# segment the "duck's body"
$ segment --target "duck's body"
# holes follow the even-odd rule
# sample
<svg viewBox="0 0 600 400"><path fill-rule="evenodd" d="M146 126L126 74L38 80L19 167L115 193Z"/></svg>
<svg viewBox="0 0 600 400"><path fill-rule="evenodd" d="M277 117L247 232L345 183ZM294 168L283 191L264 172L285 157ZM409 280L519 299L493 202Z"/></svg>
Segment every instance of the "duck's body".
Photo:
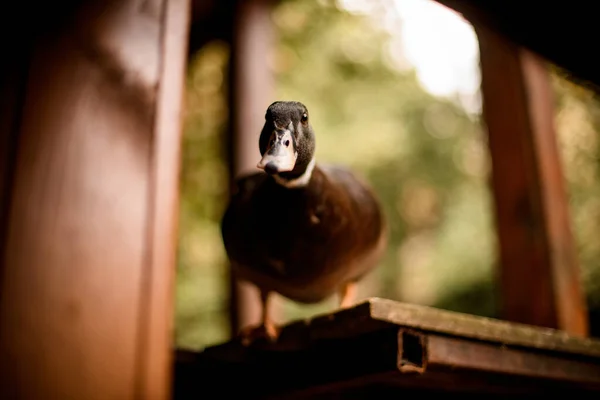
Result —
<svg viewBox="0 0 600 400"><path fill-rule="evenodd" d="M275 102L269 108L259 144L263 158L258 166L268 171L249 175L238 180L236 188L222 221L222 232L225 248L236 277L250 282L258 287L262 295L264 310L264 326L271 337L276 335L268 314L267 301L269 293L276 292L294 301L304 303L317 303L338 292L342 298L341 306L348 306L352 298L354 284L378 265L387 243L387 226L378 200L368 185L345 167L316 165L314 157L314 134L308 122L306 106L296 102Z"/></svg>
<svg viewBox="0 0 600 400"><path fill-rule="evenodd" d="M287 188L278 184L272 177L262 173L253 174L240 180L238 184L239 192L233 197L223 220L223 235L225 247L237 277L253 283L263 291L274 291L294 301L305 303L319 302L343 290L346 284L356 282L376 266L384 249L385 237L384 223L379 206L371 191L349 171L339 167L321 167L317 165L308 184L300 188Z"/></svg>

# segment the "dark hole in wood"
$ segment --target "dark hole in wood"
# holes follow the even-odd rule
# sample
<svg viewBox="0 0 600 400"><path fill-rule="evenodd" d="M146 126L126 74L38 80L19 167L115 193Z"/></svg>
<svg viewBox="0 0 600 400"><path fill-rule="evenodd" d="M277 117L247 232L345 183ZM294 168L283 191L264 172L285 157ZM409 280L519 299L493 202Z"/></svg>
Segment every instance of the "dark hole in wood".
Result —
<svg viewBox="0 0 600 400"><path fill-rule="evenodd" d="M424 367L424 350L422 336L416 333L404 330L400 330L400 342L401 348L400 367L403 368L410 367L421 369Z"/></svg>

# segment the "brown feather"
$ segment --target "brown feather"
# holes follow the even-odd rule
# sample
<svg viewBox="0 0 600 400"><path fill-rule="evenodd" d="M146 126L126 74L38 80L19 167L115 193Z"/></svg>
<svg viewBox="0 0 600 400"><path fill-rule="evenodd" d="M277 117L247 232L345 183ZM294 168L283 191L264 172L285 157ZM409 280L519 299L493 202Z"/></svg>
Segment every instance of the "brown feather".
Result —
<svg viewBox="0 0 600 400"><path fill-rule="evenodd" d="M234 194L222 220L222 234L226 251L238 278L249 281L264 291L274 291L294 301L308 303L321 301L340 290L344 284L358 280L378 265L387 244L387 226L377 198L367 184L343 167L322 167L317 165L307 186L291 189L278 185L271 176L261 173L252 174L238 180L238 192Z"/></svg>

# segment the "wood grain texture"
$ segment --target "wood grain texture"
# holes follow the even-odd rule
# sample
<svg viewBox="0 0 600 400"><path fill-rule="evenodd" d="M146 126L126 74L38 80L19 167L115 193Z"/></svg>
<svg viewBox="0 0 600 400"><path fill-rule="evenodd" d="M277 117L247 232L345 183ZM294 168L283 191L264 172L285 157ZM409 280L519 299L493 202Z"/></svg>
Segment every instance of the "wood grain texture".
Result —
<svg viewBox="0 0 600 400"><path fill-rule="evenodd" d="M149 194L151 200L148 218L149 222L147 248L147 261L145 273L145 286L140 314L147 316L140 327L141 386L139 394L142 399L163 399L170 398L171 390L171 368L174 331L173 330L175 287L174 277L176 260L177 228L179 200L180 140L182 128L182 104L187 53L190 7L189 0L169 0L164 7L161 38L161 69L159 73L159 86L156 106L157 110L150 167L152 182Z"/></svg>
<svg viewBox="0 0 600 400"><path fill-rule="evenodd" d="M201 352L181 351L177 353L175 399L194 399L209 391L218 390L221 396L242 397L246 399L333 398L372 399L383 387L390 390L383 398L398 398L409 395L420 397L429 392L479 395L488 398L529 398L533 395L559 391L580 398L596 398L600 392L600 340L568 335L563 331L520 324L377 298L371 298L350 308L294 322L283 327L276 343L261 338L246 346L237 340L206 348ZM237 385L222 385L223 379L235 381ZM204 377L202 384L197 383L200 376Z"/></svg>
<svg viewBox="0 0 600 400"><path fill-rule="evenodd" d="M7 231L0 303L0 398L33 398L89 399L168 398L168 360L171 311L169 300L173 273L174 229L179 131L176 115L180 106L177 81L182 81L183 47L188 12L186 0L86 2L60 29L40 33L34 47L19 133Z"/></svg>
<svg viewBox="0 0 600 400"><path fill-rule="evenodd" d="M547 70L543 60L487 28L476 25L480 46L483 104L483 110L488 132L492 164L492 183L495 200L496 220L500 251L500 269L502 316L508 320L562 329L572 334L587 335L588 328L587 311L580 280L577 252L571 230L567 196L555 134L552 93Z"/></svg>
<svg viewBox="0 0 600 400"><path fill-rule="evenodd" d="M379 298L370 298L350 308L315 316L311 318L292 322L283 326L278 340L274 343L259 338L243 351L259 350L280 352L305 351L316 341L335 342L384 330L392 325L413 330L450 336L458 336L471 340L532 349L554 351L577 356L590 356L600 358L600 340L596 338L579 337L560 330L478 316ZM240 348L244 348L238 339L204 349L207 354L214 351L224 355L228 353L232 361L238 360Z"/></svg>

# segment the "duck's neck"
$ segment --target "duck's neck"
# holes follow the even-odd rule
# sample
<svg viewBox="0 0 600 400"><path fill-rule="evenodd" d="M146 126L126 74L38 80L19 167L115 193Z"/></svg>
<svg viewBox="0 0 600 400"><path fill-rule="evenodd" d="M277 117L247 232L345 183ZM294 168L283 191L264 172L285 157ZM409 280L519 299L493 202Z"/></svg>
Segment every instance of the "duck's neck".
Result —
<svg viewBox="0 0 600 400"><path fill-rule="evenodd" d="M307 186L311 178L315 165L315 158L313 157L307 166L304 172L300 176L288 179L285 178L278 175L273 175L274 180L280 185L289 188L298 188Z"/></svg>

